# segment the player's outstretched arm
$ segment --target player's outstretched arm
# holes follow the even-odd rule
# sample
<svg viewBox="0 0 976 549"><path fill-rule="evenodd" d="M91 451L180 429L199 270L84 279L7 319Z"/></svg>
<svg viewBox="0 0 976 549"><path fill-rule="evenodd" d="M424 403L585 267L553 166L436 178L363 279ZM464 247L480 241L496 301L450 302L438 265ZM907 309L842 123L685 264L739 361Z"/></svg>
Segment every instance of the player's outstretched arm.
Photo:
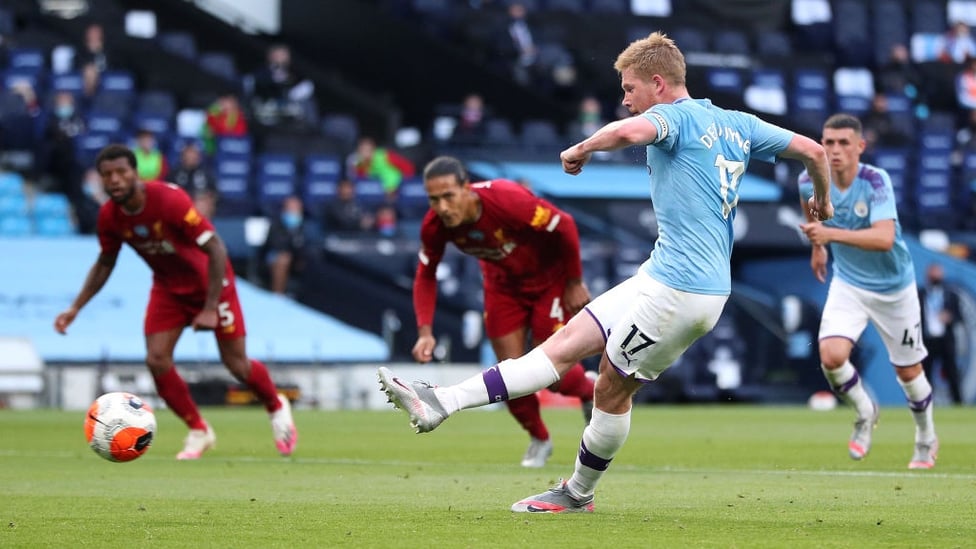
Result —
<svg viewBox="0 0 976 549"><path fill-rule="evenodd" d="M807 214L815 220L824 221L833 217L833 207L830 200L830 188L829 169L824 149L818 142L796 133L787 148L781 155L785 157L799 160L803 163L812 181L814 188L814 193L804 209Z"/></svg>
<svg viewBox="0 0 976 549"><path fill-rule="evenodd" d="M69 308L59 314L54 321L54 329L61 334L65 334L69 325L73 322L78 313L102 288L110 276L116 263L117 255L109 255L102 253L91 267L81 289Z"/></svg>
<svg viewBox="0 0 976 549"><path fill-rule="evenodd" d="M657 127L647 119L640 115L608 123L583 141L563 151L560 155L560 159L565 172L572 175L577 175L589 160L593 152L604 151L611 151L634 145L650 143L657 138Z"/></svg>

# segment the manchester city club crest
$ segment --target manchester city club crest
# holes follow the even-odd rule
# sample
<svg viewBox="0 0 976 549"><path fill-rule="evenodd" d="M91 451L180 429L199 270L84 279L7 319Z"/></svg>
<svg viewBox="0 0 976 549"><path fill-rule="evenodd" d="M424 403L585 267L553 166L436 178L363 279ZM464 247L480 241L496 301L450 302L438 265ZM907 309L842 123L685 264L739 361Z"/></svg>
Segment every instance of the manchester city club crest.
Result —
<svg viewBox="0 0 976 549"><path fill-rule="evenodd" d="M145 238L149 236L149 231L147 227L143 225L138 225L133 228L134 233L140 237Z"/></svg>
<svg viewBox="0 0 976 549"><path fill-rule="evenodd" d="M858 217L862 218L867 216L869 212L868 211L868 207L866 202L862 201L857 201L854 206L854 214Z"/></svg>

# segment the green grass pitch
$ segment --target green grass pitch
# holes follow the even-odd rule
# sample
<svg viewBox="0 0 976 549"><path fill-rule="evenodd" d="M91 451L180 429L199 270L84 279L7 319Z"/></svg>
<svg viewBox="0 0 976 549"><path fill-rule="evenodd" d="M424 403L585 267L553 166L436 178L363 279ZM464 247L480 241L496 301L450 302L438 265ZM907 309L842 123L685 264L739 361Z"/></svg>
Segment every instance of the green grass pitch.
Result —
<svg viewBox="0 0 976 549"><path fill-rule="evenodd" d="M504 410L469 411L452 418L434 433L415 436L400 412L296 411L300 440L295 457L282 459L275 452L265 414L258 408L218 408L204 411L218 435L218 447L196 463L174 461L186 431L169 410L158 411L158 437L147 454L135 462L118 464L104 461L87 448L82 431L83 412L0 410L0 547L229 547L523 548L736 547L975 547L976 539L976 409L938 408L935 415L943 448L935 470L908 471L914 428L907 408L884 408L871 453L862 463L847 458L846 443L853 417L849 409L818 413L800 407L727 406L636 408L630 438L597 489L595 514L529 515L510 513L509 506L518 499L542 491L571 472L582 424L578 410L544 410L557 450L544 469L526 470L517 465L528 440Z"/></svg>

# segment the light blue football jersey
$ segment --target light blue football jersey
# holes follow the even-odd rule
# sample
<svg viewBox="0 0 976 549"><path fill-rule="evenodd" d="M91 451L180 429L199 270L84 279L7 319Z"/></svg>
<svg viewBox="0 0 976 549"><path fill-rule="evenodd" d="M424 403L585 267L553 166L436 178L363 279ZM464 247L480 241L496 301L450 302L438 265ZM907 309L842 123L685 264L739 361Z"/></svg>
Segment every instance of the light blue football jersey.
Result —
<svg viewBox="0 0 976 549"><path fill-rule="evenodd" d="M831 242L830 247L833 263L833 274L853 286L878 293L890 293L903 289L916 279L912 258L902 237L902 232L897 213L893 188L888 173L883 169L861 162L857 174L850 187L845 191L841 191L832 183L830 193L835 210L834 217L823 223L827 226L851 230L867 229L876 221L893 219L895 224L895 240L892 249L886 252L865 250L853 246ZM813 184L805 170L798 179L801 196L806 200L813 194Z"/></svg>
<svg viewBox="0 0 976 549"><path fill-rule="evenodd" d="M751 158L771 162L788 147L795 133L763 121L751 114L716 107L708 100L681 99L671 104L658 104L642 114L657 127L658 138L647 146L647 163L650 174L651 197L657 220L659 234L650 256L641 268L656 280L672 288L691 293L714 295L729 295L731 291L730 261L734 238L733 225L742 177Z"/></svg>

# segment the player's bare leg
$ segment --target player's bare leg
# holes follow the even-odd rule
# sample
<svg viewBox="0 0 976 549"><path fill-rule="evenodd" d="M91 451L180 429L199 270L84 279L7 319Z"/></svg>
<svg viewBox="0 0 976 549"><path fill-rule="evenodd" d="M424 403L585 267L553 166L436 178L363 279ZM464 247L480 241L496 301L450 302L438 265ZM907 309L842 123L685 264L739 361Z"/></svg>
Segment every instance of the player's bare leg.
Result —
<svg viewBox="0 0 976 549"><path fill-rule="evenodd" d="M247 357L245 336L229 339L216 339L222 361L235 378L247 385L262 402L269 414L276 447L281 454L287 456L292 454L297 444L298 433L293 420L290 403L284 395L279 394L266 366L260 361Z"/></svg>
<svg viewBox="0 0 976 549"><path fill-rule="evenodd" d="M541 407L540 402L536 394L530 394L523 397L512 399L505 402L510 413L530 435L530 443L520 462L523 467L543 467L553 451L553 447L549 432L541 415ZM527 331L524 327L499 337L493 338L490 341L498 361L518 357L525 351Z"/></svg>
<svg viewBox="0 0 976 549"><path fill-rule="evenodd" d="M181 327L146 335L147 352L146 363L154 379L158 394L172 411L187 425L190 430L185 440L184 448L177 455L177 459L198 459L205 451L215 447L216 438L212 429L201 416L198 408L191 395L188 387L176 368L173 359L173 350L184 328Z"/></svg>

